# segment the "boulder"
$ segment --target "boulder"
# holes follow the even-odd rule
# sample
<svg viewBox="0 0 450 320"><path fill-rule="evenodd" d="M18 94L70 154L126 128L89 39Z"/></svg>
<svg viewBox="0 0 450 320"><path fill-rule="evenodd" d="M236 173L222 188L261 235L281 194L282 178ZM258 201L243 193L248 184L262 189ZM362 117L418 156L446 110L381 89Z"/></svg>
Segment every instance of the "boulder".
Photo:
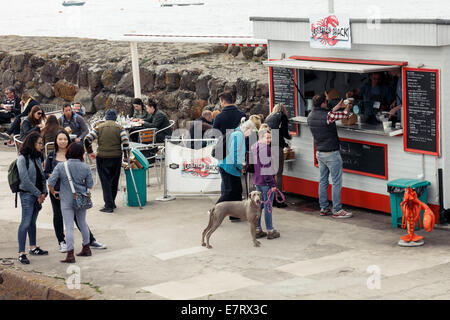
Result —
<svg viewBox="0 0 450 320"><path fill-rule="evenodd" d="M224 91L225 82L227 82L223 79L219 78L213 78L208 83L210 95L209 97L209 101L211 104L215 104L219 102L219 100L218 95Z"/></svg>
<svg viewBox="0 0 450 320"><path fill-rule="evenodd" d="M97 66L95 66L88 69L88 78L87 76L89 90L94 94L98 93L101 89L102 88L101 75L103 74L103 70Z"/></svg>
<svg viewBox="0 0 450 320"><path fill-rule="evenodd" d="M228 49L228 45L226 44L218 44L220 45L215 45L213 48L213 53L225 53Z"/></svg>
<svg viewBox="0 0 450 320"><path fill-rule="evenodd" d="M105 109L108 96L105 92L101 92L95 96L93 100L95 110L97 110L97 111Z"/></svg>
<svg viewBox="0 0 450 320"><path fill-rule="evenodd" d="M86 111L86 113L94 113L96 110L94 106L94 104L92 100L92 94L89 90L85 89L80 89L76 94L73 100L75 102L79 102L85 107Z"/></svg>
<svg viewBox="0 0 450 320"><path fill-rule="evenodd" d="M238 78L236 82L236 104L240 104L246 101L247 99L247 81L240 78Z"/></svg>
<svg viewBox="0 0 450 320"><path fill-rule="evenodd" d="M165 68L157 68L156 72L155 89L158 90L164 90L166 87L165 75L168 70Z"/></svg>
<svg viewBox="0 0 450 320"><path fill-rule="evenodd" d="M21 53L19 54L15 54L11 56L11 63L10 67L13 71L18 72L22 71L24 67L27 62L25 54Z"/></svg>
<svg viewBox="0 0 450 320"><path fill-rule="evenodd" d="M253 50L253 54L255 57L259 57L263 56L266 51L266 48L262 47L255 47L254 52Z"/></svg>
<svg viewBox="0 0 450 320"><path fill-rule="evenodd" d="M11 56L9 55L5 55L0 64L0 68L4 70L6 70L10 69L11 60Z"/></svg>
<svg viewBox="0 0 450 320"><path fill-rule="evenodd" d="M133 105L131 103L133 98L122 95L109 95L107 99L106 104L105 102L106 109L114 109L116 110L118 115L122 113L125 115L129 114Z"/></svg>
<svg viewBox="0 0 450 320"><path fill-rule="evenodd" d="M199 99L207 100L209 97L209 91L208 84L209 80L213 77L209 74L203 74L199 76L195 85L196 91L195 89L196 94Z"/></svg>
<svg viewBox="0 0 450 320"><path fill-rule="evenodd" d="M12 70L8 70L3 73L1 81L3 87L13 86L14 82L14 73Z"/></svg>
<svg viewBox="0 0 450 320"><path fill-rule="evenodd" d="M16 80L21 82L25 83L32 80L33 78L33 73L30 67L26 66L27 67L23 68L21 72L16 72Z"/></svg>
<svg viewBox="0 0 450 320"><path fill-rule="evenodd" d="M269 97L269 87L267 83L264 83L258 82L256 86L255 92L255 96L258 97Z"/></svg>
<svg viewBox="0 0 450 320"><path fill-rule="evenodd" d="M47 83L42 83L44 84L39 85L37 89L38 92L43 96L47 98L52 98L54 95L54 91L52 86L51 85Z"/></svg>
<svg viewBox="0 0 450 320"><path fill-rule="evenodd" d="M229 50L228 49L228 53L235 57L240 53L241 49L239 46L231 46Z"/></svg>
<svg viewBox="0 0 450 320"><path fill-rule="evenodd" d="M178 72L167 72L165 76L165 80L166 86L168 91L172 91L177 90L180 86L180 76Z"/></svg>
<svg viewBox="0 0 450 320"><path fill-rule="evenodd" d="M50 104L55 105L62 107L63 105L67 103L67 101L61 98L60 98L57 97L52 100L51 100Z"/></svg>
<svg viewBox="0 0 450 320"><path fill-rule="evenodd" d="M133 77L132 72L129 72L122 76L121 80L119 82L116 87L116 92L119 94L124 94L130 96L134 96L134 92Z"/></svg>
<svg viewBox="0 0 450 320"><path fill-rule="evenodd" d="M34 99L35 100L40 103L41 103L42 97L42 95L34 88L28 90L25 92L28 92Z"/></svg>
<svg viewBox="0 0 450 320"><path fill-rule="evenodd" d="M149 93L153 91L155 86L155 78L156 76L153 70L151 70L144 68L140 68L140 75L141 91L144 92Z"/></svg>
<svg viewBox="0 0 450 320"><path fill-rule="evenodd" d="M54 88L55 96L64 99L64 100L72 102L77 92L77 87L71 83L70 83L65 80L59 80L54 86Z"/></svg>
<svg viewBox="0 0 450 320"><path fill-rule="evenodd" d="M247 59L251 59L253 56L254 48L252 47L242 47L241 49L243 56Z"/></svg>
<svg viewBox="0 0 450 320"><path fill-rule="evenodd" d="M56 64L51 61L49 61L43 66L40 77L43 81L48 83L53 84L56 82L57 78L56 76L58 71L58 66L57 68Z"/></svg>
<svg viewBox="0 0 450 320"><path fill-rule="evenodd" d="M78 74L80 67L78 63L74 61L69 61L66 66L62 71L61 74L62 78L68 81L73 83L77 83L78 78Z"/></svg>
<svg viewBox="0 0 450 320"><path fill-rule="evenodd" d="M41 67L45 65L45 61L41 56L37 55L33 55L30 59L28 64L29 64L30 67L34 69Z"/></svg>
<svg viewBox="0 0 450 320"><path fill-rule="evenodd" d="M89 87L88 72L88 68L85 66L80 66L80 68L78 74L78 80L77 82L79 87L82 88L87 88Z"/></svg>
<svg viewBox="0 0 450 320"><path fill-rule="evenodd" d="M207 106L208 102L205 100L201 99L197 99L192 102L192 106L190 110L190 118L194 120L200 117L202 113L204 107Z"/></svg>
<svg viewBox="0 0 450 320"><path fill-rule="evenodd" d="M201 73L201 71L197 70L185 70L181 72L180 85L180 89L183 90L196 91L196 87L195 84L197 80L197 79Z"/></svg>

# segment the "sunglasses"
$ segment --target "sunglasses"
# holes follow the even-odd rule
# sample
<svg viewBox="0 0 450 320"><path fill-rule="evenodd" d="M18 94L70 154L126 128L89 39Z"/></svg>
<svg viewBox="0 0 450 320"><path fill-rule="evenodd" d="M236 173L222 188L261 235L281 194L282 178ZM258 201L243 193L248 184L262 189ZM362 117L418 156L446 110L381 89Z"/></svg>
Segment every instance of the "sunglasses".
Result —
<svg viewBox="0 0 450 320"><path fill-rule="evenodd" d="M42 115L42 112L36 112L37 115Z"/></svg>

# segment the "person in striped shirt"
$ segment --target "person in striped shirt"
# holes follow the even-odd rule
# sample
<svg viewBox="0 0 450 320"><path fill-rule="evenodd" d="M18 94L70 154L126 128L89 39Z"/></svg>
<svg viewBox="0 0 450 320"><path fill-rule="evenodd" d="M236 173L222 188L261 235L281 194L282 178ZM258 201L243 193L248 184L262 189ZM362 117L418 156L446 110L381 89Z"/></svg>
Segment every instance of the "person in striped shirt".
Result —
<svg viewBox="0 0 450 320"><path fill-rule="evenodd" d="M125 129L116 122L117 117L117 113L115 109L110 109L106 112L105 119L106 121L100 124L89 133L85 139L85 146L88 153L92 153L91 143L97 138L98 147L96 157L96 163L98 174L100 179L103 192L103 196L105 205L100 211L107 213L112 213L116 207L115 200L117 194L122 161L122 152L126 152L129 147L129 140Z"/></svg>

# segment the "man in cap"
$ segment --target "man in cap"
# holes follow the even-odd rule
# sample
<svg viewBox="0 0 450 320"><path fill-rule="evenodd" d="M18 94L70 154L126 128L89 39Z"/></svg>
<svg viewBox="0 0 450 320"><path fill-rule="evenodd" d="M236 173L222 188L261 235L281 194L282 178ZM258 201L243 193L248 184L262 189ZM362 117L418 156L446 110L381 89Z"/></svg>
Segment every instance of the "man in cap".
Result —
<svg viewBox="0 0 450 320"><path fill-rule="evenodd" d="M105 119L106 121L100 124L89 133L85 139L85 146L89 153L92 153L91 145L94 140L98 138L98 146L96 158L97 171L101 182L105 205L100 211L107 213L112 213L116 207L115 200L117 194L122 161L122 152L126 152L129 147L129 141L125 130L116 122L117 116L117 112L113 108L106 111Z"/></svg>

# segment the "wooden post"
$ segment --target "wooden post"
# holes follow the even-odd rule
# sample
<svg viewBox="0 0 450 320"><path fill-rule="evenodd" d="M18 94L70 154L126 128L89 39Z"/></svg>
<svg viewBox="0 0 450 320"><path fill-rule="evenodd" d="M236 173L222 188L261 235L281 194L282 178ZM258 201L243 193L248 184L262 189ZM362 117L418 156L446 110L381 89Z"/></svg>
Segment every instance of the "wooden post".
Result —
<svg viewBox="0 0 450 320"><path fill-rule="evenodd" d="M135 98L141 98L141 86L140 81L139 62L137 44L137 42L130 42L131 55L132 61L132 68L133 80L134 94Z"/></svg>

